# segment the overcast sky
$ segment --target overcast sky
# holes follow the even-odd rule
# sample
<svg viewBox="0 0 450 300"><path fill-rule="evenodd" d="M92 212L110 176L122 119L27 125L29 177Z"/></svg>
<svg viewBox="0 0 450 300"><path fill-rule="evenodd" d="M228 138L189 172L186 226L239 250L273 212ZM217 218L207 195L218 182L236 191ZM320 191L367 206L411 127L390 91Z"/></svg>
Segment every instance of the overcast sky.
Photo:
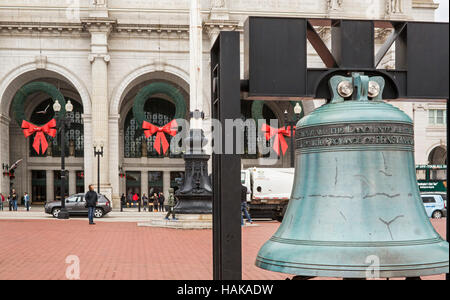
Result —
<svg viewBox="0 0 450 300"><path fill-rule="evenodd" d="M439 9L437 10L436 15L436 21L443 22L449 22L449 0L435 0L435 2L440 3Z"/></svg>

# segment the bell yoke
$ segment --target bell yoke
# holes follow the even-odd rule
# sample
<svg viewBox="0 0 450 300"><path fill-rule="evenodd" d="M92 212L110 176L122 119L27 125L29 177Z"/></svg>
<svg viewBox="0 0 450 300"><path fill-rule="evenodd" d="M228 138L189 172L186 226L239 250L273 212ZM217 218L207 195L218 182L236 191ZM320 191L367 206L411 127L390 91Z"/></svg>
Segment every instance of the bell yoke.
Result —
<svg viewBox="0 0 450 300"><path fill-rule="evenodd" d="M329 103L317 109L299 121L296 136L296 171L291 199L282 224L272 238L262 246L256 260L256 266L272 271L307 276L354 278L365 278L371 276L370 270L376 272L374 277L386 278L393 277L416 277L449 272L449 246L434 229L427 216L421 200L415 174L413 122L404 112L381 100L385 83L383 77L370 77L354 72L351 77L335 76L328 80L332 98Z"/></svg>

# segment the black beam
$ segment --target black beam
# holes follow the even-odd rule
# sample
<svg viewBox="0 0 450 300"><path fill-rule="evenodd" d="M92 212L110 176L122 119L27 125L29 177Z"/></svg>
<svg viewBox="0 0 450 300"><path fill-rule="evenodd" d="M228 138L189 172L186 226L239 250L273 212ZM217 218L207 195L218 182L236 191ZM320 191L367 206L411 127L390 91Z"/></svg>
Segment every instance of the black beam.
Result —
<svg viewBox="0 0 450 300"><path fill-rule="evenodd" d="M428 23L408 22L405 34L407 38L405 43L399 43L398 55L402 55L407 64L399 67L406 67L407 73L407 97L418 98L436 98L447 99L449 96L449 23Z"/></svg>
<svg viewBox="0 0 450 300"><path fill-rule="evenodd" d="M213 167L213 280L242 280L242 258L240 214L240 202L241 184L240 180L241 162L240 154L227 154L213 153L212 157ZM241 118L240 99L240 36L238 32L221 32L211 50L211 77L212 117L220 121L222 125L222 139L213 141L215 146L220 145L223 151L225 149L223 141L228 135L234 136L234 132L225 132L225 119L235 120Z"/></svg>
<svg viewBox="0 0 450 300"><path fill-rule="evenodd" d="M346 69L351 68L374 68L374 21L334 20L332 23L331 33L332 31L332 52L340 68Z"/></svg>
<svg viewBox="0 0 450 300"><path fill-rule="evenodd" d="M446 112L447 114L447 141L449 141L450 140L449 121L450 114L449 110L449 106L450 102L448 98L447 100ZM446 238L447 242L450 242L449 235L450 237L450 233L448 218L449 218L447 214L446 221ZM446 275L446 280L450 280L450 275L448 272ZM449 176L448 167L447 170L447 184L449 181ZM449 153L447 149L447 163L449 160ZM449 199L449 193L450 195L448 188L447 189L447 199Z"/></svg>
<svg viewBox="0 0 450 300"><path fill-rule="evenodd" d="M281 99L291 100L292 97L297 97L306 93L307 44L307 19L287 18L250 17L245 21L244 42L244 77L249 80L249 85L248 98L261 99L257 97L263 96L266 98L274 97Z"/></svg>

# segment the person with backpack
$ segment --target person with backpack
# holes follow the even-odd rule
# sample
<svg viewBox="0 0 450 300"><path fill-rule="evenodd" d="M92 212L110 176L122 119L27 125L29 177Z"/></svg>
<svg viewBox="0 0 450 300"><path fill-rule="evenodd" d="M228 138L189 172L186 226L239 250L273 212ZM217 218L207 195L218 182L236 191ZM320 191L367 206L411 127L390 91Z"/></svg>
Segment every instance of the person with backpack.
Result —
<svg viewBox="0 0 450 300"><path fill-rule="evenodd" d="M173 188L169 188L169 195L167 203L168 207L168 211L166 215L165 220L169 220L169 216L172 215L172 220L178 220L175 215L174 208L176 201L174 194L174 190Z"/></svg>

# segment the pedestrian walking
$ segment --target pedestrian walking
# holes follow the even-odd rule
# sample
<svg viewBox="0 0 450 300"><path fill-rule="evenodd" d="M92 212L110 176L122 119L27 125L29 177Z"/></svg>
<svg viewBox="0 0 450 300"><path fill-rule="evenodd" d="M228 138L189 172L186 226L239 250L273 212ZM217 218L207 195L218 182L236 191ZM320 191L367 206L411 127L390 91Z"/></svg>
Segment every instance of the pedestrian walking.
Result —
<svg viewBox="0 0 450 300"><path fill-rule="evenodd" d="M3 194L1 192L0 194L0 211L3 211L4 207L4 204L6 200Z"/></svg>
<svg viewBox="0 0 450 300"><path fill-rule="evenodd" d="M158 194L156 193L154 193L152 198L153 202L154 211L157 212L158 212L159 200Z"/></svg>
<svg viewBox="0 0 450 300"><path fill-rule="evenodd" d="M172 215L172 219L174 220L178 220L175 215L174 208L174 207L176 203L176 199L174 195L174 190L173 188L169 188L169 195L167 203L168 209L168 211L165 217L165 220L169 220L170 215Z"/></svg>
<svg viewBox="0 0 450 300"><path fill-rule="evenodd" d="M245 225L242 213L246 214L245 215L245 216L250 223L251 224L253 223L251 218L248 212L247 205L247 196L248 192L247 187L246 188L243 184L241 187L241 226L243 226Z"/></svg>
<svg viewBox="0 0 450 300"><path fill-rule="evenodd" d="M13 206L12 202L11 195L8 195L7 200L9 208L9 211L12 211L12 204Z"/></svg>
<svg viewBox="0 0 450 300"><path fill-rule="evenodd" d="M145 211L147 211L147 209L149 205L149 200L145 193L144 193L142 197L143 204L144 210Z"/></svg>
<svg viewBox="0 0 450 300"><path fill-rule="evenodd" d="M18 197L16 193L15 189L12 189L11 200L10 200L12 203L12 207L14 211L17 211L18 205L17 200L18 202Z"/></svg>
<svg viewBox="0 0 450 300"><path fill-rule="evenodd" d="M126 198L124 192L121 197L120 204L121 202L121 206L122 208L126 206Z"/></svg>
<svg viewBox="0 0 450 300"><path fill-rule="evenodd" d="M89 224L91 225L95 225L94 220L93 222L94 215L94 211L98 201L98 196L97 192L94 191L94 187L91 183L91 185L89 185L89 190L85 195L86 206L88 209L88 214Z"/></svg>
<svg viewBox="0 0 450 300"><path fill-rule="evenodd" d="M165 211L164 207L165 197L163 193L161 192L160 191L158 199L159 201L159 210L160 212L164 212Z"/></svg>
<svg viewBox="0 0 450 300"><path fill-rule="evenodd" d="M28 212L30 209L30 198L27 192L25 192L23 198L26 209Z"/></svg>

